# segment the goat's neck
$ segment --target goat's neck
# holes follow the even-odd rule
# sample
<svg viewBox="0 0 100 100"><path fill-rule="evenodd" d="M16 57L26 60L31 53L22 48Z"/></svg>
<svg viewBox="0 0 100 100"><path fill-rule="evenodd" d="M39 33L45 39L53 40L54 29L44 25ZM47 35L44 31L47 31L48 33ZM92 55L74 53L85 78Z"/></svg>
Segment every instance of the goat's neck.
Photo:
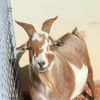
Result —
<svg viewBox="0 0 100 100"><path fill-rule="evenodd" d="M37 91L38 89L40 93L40 91L43 92L44 91L48 88L53 91L56 91L57 93L57 86L56 88L57 79L55 78L59 78L59 74L60 72L63 73L61 72L62 68L58 66L60 65L59 64L60 62L57 56L55 54L55 59L54 60L51 64L51 65L46 72L41 73L37 72L34 71L36 70L33 70L32 66L30 70L31 71L31 75L30 73L31 78L31 82L33 86ZM55 65L56 63L56 67Z"/></svg>
<svg viewBox="0 0 100 100"><path fill-rule="evenodd" d="M60 67L60 64L62 66L61 62L58 56L59 54L60 53L56 54L55 52L55 57L51 64L46 72L42 73L38 73L39 77L39 78L44 85L48 87L53 91L57 92L58 91L57 87L58 89L57 83L58 85L57 81L58 83L58 79L60 83L60 79L64 80L63 79L59 77L63 77L63 67ZM60 74L60 75L59 76L59 74ZM59 85L59 87L60 87L60 86Z"/></svg>
<svg viewBox="0 0 100 100"><path fill-rule="evenodd" d="M35 70L34 71L31 65L30 68L30 78L32 87L33 87L37 90L39 90L39 85L40 87L42 83L38 75Z"/></svg>
<svg viewBox="0 0 100 100"><path fill-rule="evenodd" d="M40 74L34 70L33 69L31 66L30 70L31 68L30 73L30 75L31 79L30 77L31 81L32 91L34 90L35 93L45 95L43 96L47 96L48 95L48 91L50 91L50 88L45 84L46 83L42 81L46 81L44 75L43 77L42 73Z"/></svg>

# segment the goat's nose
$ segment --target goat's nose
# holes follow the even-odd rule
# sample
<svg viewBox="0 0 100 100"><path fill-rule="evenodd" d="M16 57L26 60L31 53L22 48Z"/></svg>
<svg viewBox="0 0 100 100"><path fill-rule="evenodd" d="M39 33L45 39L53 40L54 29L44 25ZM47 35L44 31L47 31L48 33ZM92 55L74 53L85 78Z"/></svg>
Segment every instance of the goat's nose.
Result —
<svg viewBox="0 0 100 100"><path fill-rule="evenodd" d="M46 62L38 62L39 66L42 67L45 63Z"/></svg>

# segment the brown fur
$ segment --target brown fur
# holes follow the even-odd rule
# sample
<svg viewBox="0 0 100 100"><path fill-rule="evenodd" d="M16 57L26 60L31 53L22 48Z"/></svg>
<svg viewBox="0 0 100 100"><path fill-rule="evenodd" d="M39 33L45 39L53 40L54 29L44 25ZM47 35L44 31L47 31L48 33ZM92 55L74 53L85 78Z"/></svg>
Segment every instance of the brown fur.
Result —
<svg viewBox="0 0 100 100"><path fill-rule="evenodd" d="M84 41L83 40L83 36L82 38L76 28L71 34L66 34L59 39L57 40L59 41L63 41L64 44L60 46L55 46L55 45L51 48L50 49L54 51L54 57L53 57L50 55L46 55L49 61L50 64L51 60L54 64L48 68L48 70L42 73L39 72L33 68L32 63L32 56L34 53L34 49L37 54L38 54L43 51L39 51L39 48L43 41L41 43L38 41L36 41L32 42L30 37L30 40L28 46L31 46L31 49L29 50L30 66L30 77L29 75L30 80L27 87L29 90L27 91L29 91L32 98L32 100L39 100L43 98L39 96L41 94L47 98L49 100L70 100L70 98L74 90L75 86L75 80L74 73L72 69L69 64L69 62L70 62L75 65L79 68L83 68L82 67L83 62L88 68L88 77L87 81L88 85L92 92L93 96L93 100L95 99L95 92L93 80L93 74L92 70L88 53L86 45ZM42 30L49 33L50 31L51 26L53 22L58 18L56 16L55 18L48 20L45 22L43 24ZM47 97L46 94L45 93L46 91L45 87L49 87L50 88L50 92L48 92ZM36 45L33 44L36 42ZM52 64L51 62L50 66ZM21 25L23 25L22 23ZM53 40L52 38L51 40ZM34 46L34 48L32 47Z"/></svg>
<svg viewBox="0 0 100 100"><path fill-rule="evenodd" d="M69 33L67 33L67 34L60 38L59 40L60 40L64 42L64 43L65 44L60 47L56 49L60 50L61 54L62 52L64 57L65 55L65 58L71 62L79 67L83 66L82 65L81 61L85 63L86 64L84 53L87 52L86 46L84 42L83 44L83 41L82 41L74 35Z"/></svg>
<svg viewBox="0 0 100 100"><path fill-rule="evenodd" d="M58 49L62 52L63 52L64 55L62 56L66 55L66 57L69 57L67 59L79 67L83 66L82 65L80 62L81 59L83 63L87 65L88 69L89 73L88 71L88 76L87 83L89 87L92 92L93 98L91 99L95 100L96 96L95 87L94 89L93 74L92 67L90 62L90 58L89 57L87 48L85 42L83 41L84 39L82 36L80 39L79 33L79 31L77 35L73 35L69 33L66 34L59 39L61 41L63 41L64 45L62 47L58 48L56 49ZM80 41L81 38L82 41ZM65 46L66 49L64 49ZM68 50L69 48L70 50L71 51ZM75 50L75 54L74 52ZM64 53L65 51L65 55ZM81 48L78 48L79 47Z"/></svg>
<svg viewBox="0 0 100 100"><path fill-rule="evenodd" d="M24 29L28 34L29 37L31 37L33 33L35 33L36 30L35 29L33 26L34 25L29 24L16 21L17 24L24 28Z"/></svg>
<svg viewBox="0 0 100 100"><path fill-rule="evenodd" d="M43 73L38 73L38 77L40 78L40 82L41 82L46 85L48 86L55 91L56 91L58 92L53 92L53 91L49 94L51 99L49 100L53 100L53 98L55 98L54 100L62 100L61 97L64 98L69 98L71 95L74 88L74 75L72 70L69 66L67 62L67 60L78 66L80 68L82 67L82 63L80 61L81 58L81 61L85 63L87 65L88 65L89 74L87 82L88 83L90 88L92 91L93 95L95 94L94 90L93 77L93 73L91 68L90 61L86 47L86 45L76 36L72 34L67 34L59 39L63 40L64 44L63 46L57 47L55 49L55 55L56 53L55 61L56 61L53 67L52 72L48 70L47 72ZM34 91L34 89L35 89L36 92L36 89L34 88L33 87L29 88L29 91ZM35 98L35 95L31 94L32 98ZM32 80L36 79L34 78L36 77L32 76ZM34 73L33 69L31 68L32 73ZM31 84L35 81L30 81L32 82ZM63 95L62 96L59 94L63 94ZM77 47L81 47L82 48L79 48ZM63 59L62 57L63 55ZM32 93L34 92L30 92ZM66 93L64 94L62 93ZM77 43L77 46L76 45ZM65 56L66 55L68 56Z"/></svg>
<svg viewBox="0 0 100 100"><path fill-rule="evenodd" d="M58 17L57 15L57 17L50 19L44 22L42 26L42 30L45 32L50 33L50 30L53 23Z"/></svg>

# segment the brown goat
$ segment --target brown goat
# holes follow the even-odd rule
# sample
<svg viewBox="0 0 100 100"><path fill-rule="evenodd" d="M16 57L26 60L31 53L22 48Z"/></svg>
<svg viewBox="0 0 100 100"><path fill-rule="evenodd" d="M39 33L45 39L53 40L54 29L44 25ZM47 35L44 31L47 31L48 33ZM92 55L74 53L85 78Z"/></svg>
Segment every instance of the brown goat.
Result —
<svg viewBox="0 0 100 100"><path fill-rule="evenodd" d="M95 98L95 91L93 79L93 74L91 65L87 49L86 45L83 39L80 35L80 32L76 31L78 30L76 29L71 33L66 34L59 39L58 40L60 41L54 41L49 35L51 27L53 23L57 18L58 17L55 17L44 22L42 27L42 31L40 32L36 32L35 28L32 25L16 21L17 23L18 24L23 27L28 34L29 38L28 42L22 46L16 49L22 52L28 49L29 53L29 58L30 62L29 67L29 83L27 83L28 88L27 92L28 90L32 99L33 100L72 100L74 99L83 92L85 84L87 83L92 92L93 97L92 99L94 100ZM27 77L28 73L26 73L26 77L25 78Z"/></svg>

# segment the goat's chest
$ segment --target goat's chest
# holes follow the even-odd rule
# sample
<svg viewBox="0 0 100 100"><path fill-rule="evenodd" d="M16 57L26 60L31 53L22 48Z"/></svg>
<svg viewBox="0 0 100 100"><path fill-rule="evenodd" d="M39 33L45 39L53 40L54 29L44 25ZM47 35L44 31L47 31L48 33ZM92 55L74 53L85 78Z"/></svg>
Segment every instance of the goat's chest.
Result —
<svg viewBox="0 0 100 100"><path fill-rule="evenodd" d="M34 94L30 97L32 97L32 100L66 100L60 95L61 96L58 95L49 88L48 87L45 89L41 92L42 91L38 92L40 91L33 93Z"/></svg>
<svg viewBox="0 0 100 100"><path fill-rule="evenodd" d="M80 68L75 65L70 63L70 67L71 67L74 73L75 79L75 86L73 92L71 96L71 99L74 99L76 97L82 92L87 80L88 74L88 67L87 66L83 64L84 65Z"/></svg>
<svg viewBox="0 0 100 100"><path fill-rule="evenodd" d="M49 92L50 94L50 89L48 87L44 87L40 86L39 88L38 86L39 90L37 90L33 88L33 91L32 89L31 94L32 100L50 100L48 98Z"/></svg>

